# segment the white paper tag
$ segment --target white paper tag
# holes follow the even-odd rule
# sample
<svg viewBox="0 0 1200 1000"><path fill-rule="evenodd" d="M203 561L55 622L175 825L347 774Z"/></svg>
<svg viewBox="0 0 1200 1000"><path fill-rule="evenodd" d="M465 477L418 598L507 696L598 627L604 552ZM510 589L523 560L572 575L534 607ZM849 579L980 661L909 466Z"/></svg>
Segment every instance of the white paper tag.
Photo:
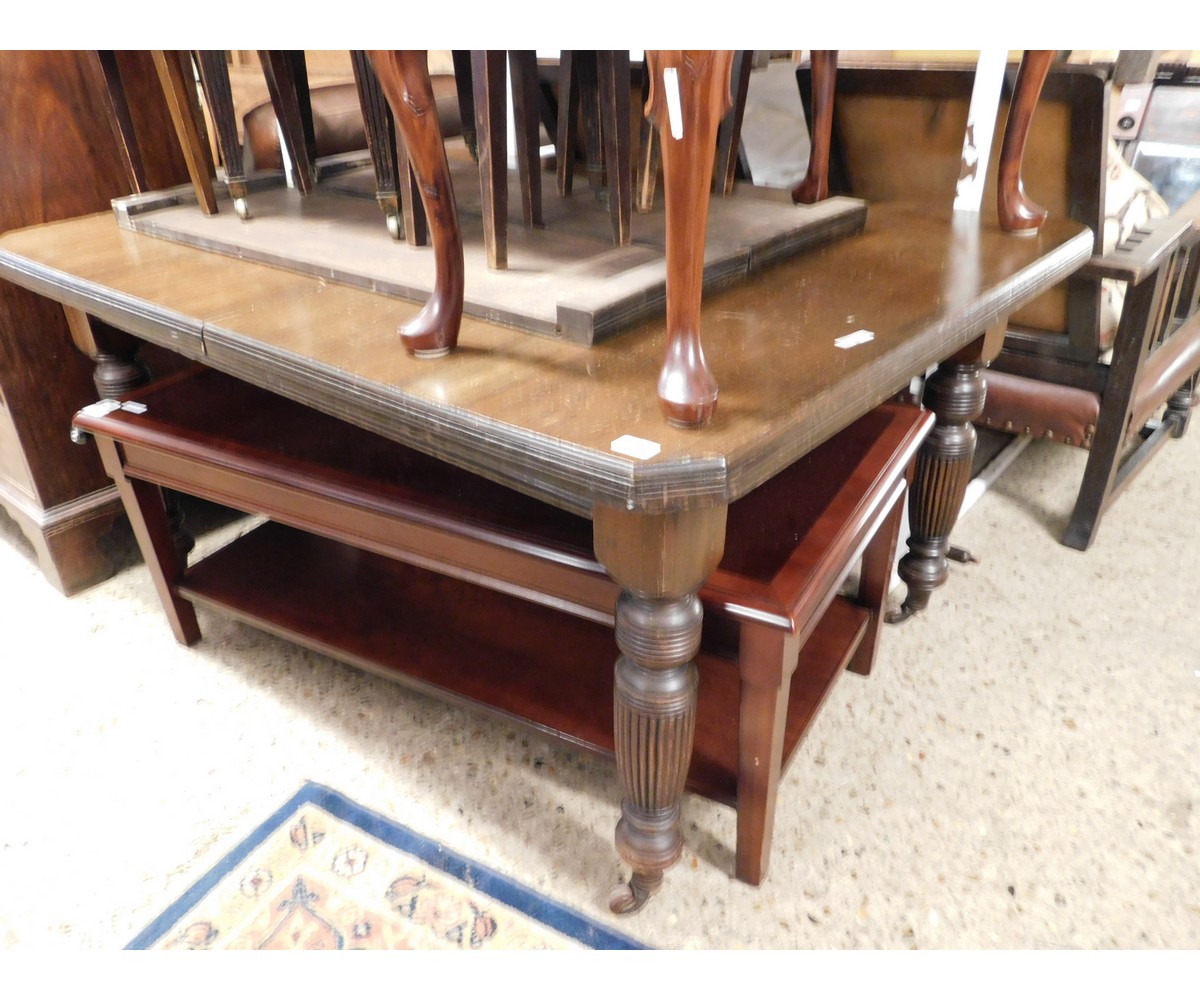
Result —
<svg viewBox="0 0 1200 1000"><path fill-rule="evenodd" d="M666 67L663 71L663 81L667 104L668 116L672 137L676 140L681 140L683 136L683 122L677 70L675 67Z"/></svg>
<svg viewBox="0 0 1200 1000"><path fill-rule="evenodd" d="M103 399L86 406L82 408L80 412L85 415L97 417L106 415L120 408L122 403L118 400L112 399Z"/></svg>
<svg viewBox="0 0 1200 1000"><path fill-rule="evenodd" d="M875 334L871 331L861 329L850 334L844 335L835 339L834 343L837 348L848 349L859 345L873 341Z"/></svg>
<svg viewBox="0 0 1200 1000"><path fill-rule="evenodd" d="M125 411L137 414L141 414L147 412L147 405L141 402L133 401L126 401L121 404L121 409Z"/></svg>
<svg viewBox="0 0 1200 1000"><path fill-rule="evenodd" d="M611 442L610 447L612 451L639 459L648 459L653 457L661 451L661 444L631 435L624 435Z"/></svg>

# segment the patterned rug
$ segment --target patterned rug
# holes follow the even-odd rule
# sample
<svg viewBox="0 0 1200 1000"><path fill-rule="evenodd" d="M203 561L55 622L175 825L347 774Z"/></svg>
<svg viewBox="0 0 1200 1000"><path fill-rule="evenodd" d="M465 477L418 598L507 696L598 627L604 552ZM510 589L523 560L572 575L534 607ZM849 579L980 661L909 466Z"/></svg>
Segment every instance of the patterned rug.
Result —
<svg viewBox="0 0 1200 1000"><path fill-rule="evenodd" d="M643 946L543 896L321 786L310 782L158 917L126 947L137 950L185 950L592 949L637 949Z"/></svg>

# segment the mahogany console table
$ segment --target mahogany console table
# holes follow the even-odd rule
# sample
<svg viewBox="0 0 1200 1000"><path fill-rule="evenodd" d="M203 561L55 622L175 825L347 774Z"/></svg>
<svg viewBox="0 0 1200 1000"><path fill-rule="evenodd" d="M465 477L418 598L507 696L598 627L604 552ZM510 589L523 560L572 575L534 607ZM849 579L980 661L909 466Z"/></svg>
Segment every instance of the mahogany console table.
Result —
<svg viewBox="0 0 1200 1000"><path fill-rule="evenodd" d="M580 347L466 318L454 353L436 360L413 358L395 340L396 323L416 314L420 306L121 230L111 216L101 214L0 236L0 275L63 304L78 332L93 318L590 521L595 557L620 588L616 604L615 751L625 790L616 846L634 871L613 909L636 909L682 851L679 811L696 713L695 665L703 618L697 594L722 559L729 506L928 372L924 400L938 420L917 457L906 579L911 607L921 607L944 577L948 538L970 470L974 438L970 423L984 400L983 366L996 349L1007 314L1073 272L1091 257L1092 234L1079 224L1051 219L1032 237L1006 236L987 215L953 219L872 205L864 232L778 264L706 299L702 316L707 357L722 386L722 404L708 425L691 430L666 423L654 391L665 335L662 321L648 323L599 346Z"/></svg>

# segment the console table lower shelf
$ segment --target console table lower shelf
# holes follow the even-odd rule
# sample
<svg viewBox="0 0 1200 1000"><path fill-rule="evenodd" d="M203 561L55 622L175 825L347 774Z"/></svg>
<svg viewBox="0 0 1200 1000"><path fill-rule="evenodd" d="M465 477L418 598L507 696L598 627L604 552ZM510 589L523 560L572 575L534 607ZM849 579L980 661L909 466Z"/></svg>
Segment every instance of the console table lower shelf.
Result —
<svg viewBox="0 0 1200 1000"><path fill-rule="evenodd" d="M114 402L87 408L75 417L75 426L93 436L118 489L175 636L185 644L200 641L196 603L435 696L486 710L588 751L612 755L615 586L591 552L590 522L266 391L202 367L138 391L124 407ZM699 669L699 701L688 789L737 809L736 876L755 885L765 878L779 778L835 680L847 669L866 674L873 663L903 510L907 471L934 418L924 410L892 404L879 407L779 475L729 506L725 557L699 593L706 614ZM189 568L175 550L161 488L178 490L268 519ZM857 567L856 587L842 586Z"/></svg>
<svg viewBox="0 0 1200 1000"><path fill-rule="evenodd" d="M294 642L446 700L484 708L588 751L613 756L612 669L618 651L610 627L268 521L187 570L177 589L181 596ZM701 678L693 760L687 783L691 792L736 807L740 682L737 661L703 649L697 660ZM792 676L783 753L788 760L831 686L862 641L871 612L843 597L836 597L800 654L805 666Z"/></svg>

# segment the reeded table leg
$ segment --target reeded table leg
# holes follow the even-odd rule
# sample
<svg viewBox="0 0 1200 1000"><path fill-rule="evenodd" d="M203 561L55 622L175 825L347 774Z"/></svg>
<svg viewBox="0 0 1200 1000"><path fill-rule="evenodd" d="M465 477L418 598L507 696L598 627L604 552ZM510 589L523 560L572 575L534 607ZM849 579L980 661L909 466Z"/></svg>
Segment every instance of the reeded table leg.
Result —
<svg viewBox="0 0 1200 1000"><path fill-rule="evenodd" d="M792 200L797 203L812 204L828 197L828 179L837 61L837 50L815 50L811 52L813 119L811 131L811 149L805 177L792 190Z"/></svg>
<svg viewBox="0 0 1200 1000"><path fill-rule="evenodd" d="M1049 50L1031 50L1023 53L1007 118L998 167L998 212L1001 229L1016 235L1036 235L1048 213L1026 196L1021 175L1023 156L1033 115L1046 77L1055 53Z"/></svg>
<svg viewBox="0 0 1200 1000"><path fill-rule="evenodd" d="M658 396L668 420L683 426L698 426L711 418L717 404L718 386L705 360L700 337L700 314L708 208L717 130L722 117L731 106L730 85L733 51L654 50L645 52L651 88L645 114L654 121L660 136L666 210L666 309L667 345L658 383Z"/></svg>
<svg viewBox="0 0 1200 1000"><path fill-rule="evenodd" d="M976 441L973 423L982 413L986 397L985 368L1000 350L1007 321L1006 317L958 354L939 364L936 371L926 380L922 403L935 414L936 423L918 453L910 491L908 552L899 560L898 573L908 589L902 606L886 616L889 623L903 622L928 606L932 592L948 578L947 554L950 549L950 534L956 522L971 477Z"/></svg>
<svg viewBox="0 0 1200 1000"><path fill-rule="evenodd" d="M599 86L598 50L582 50L574 53L572 68L577 77L579 107L582 117L582 133L584 141L585 171L591 191L599 197L605 189L605 170L602 129L602 116Z"/></svg>
<svg viewBox="0 0 1200 1000"><path fill-rule="evenodd" d="M680 804L691 759L697 700L698 676L693 658L699 649L703 611L696 592L723 556L726 507L652 514L601 506L594 511L594 546L597 557L623 589L616 607L616 639L620 652L614 676L614 725L617 765L624 789L622 816L616 828L616 847L633 870L628 884L617 885L610 897L610 907L617 913L636 912L661 885L665 870L678 861L682 851Z"/></svg>
<svg viewBox="0 0 1200 1000"><path fill-rule="evenodd" d="M464 268L462 239L437 108L428 71L427 52L423 50L370 51L371 61L409 155L412 169L417 178L435 252L435 278L431 297L416 318L399 331L407 349L420 358L444 355L456 345L463 310Z"/></svg>

